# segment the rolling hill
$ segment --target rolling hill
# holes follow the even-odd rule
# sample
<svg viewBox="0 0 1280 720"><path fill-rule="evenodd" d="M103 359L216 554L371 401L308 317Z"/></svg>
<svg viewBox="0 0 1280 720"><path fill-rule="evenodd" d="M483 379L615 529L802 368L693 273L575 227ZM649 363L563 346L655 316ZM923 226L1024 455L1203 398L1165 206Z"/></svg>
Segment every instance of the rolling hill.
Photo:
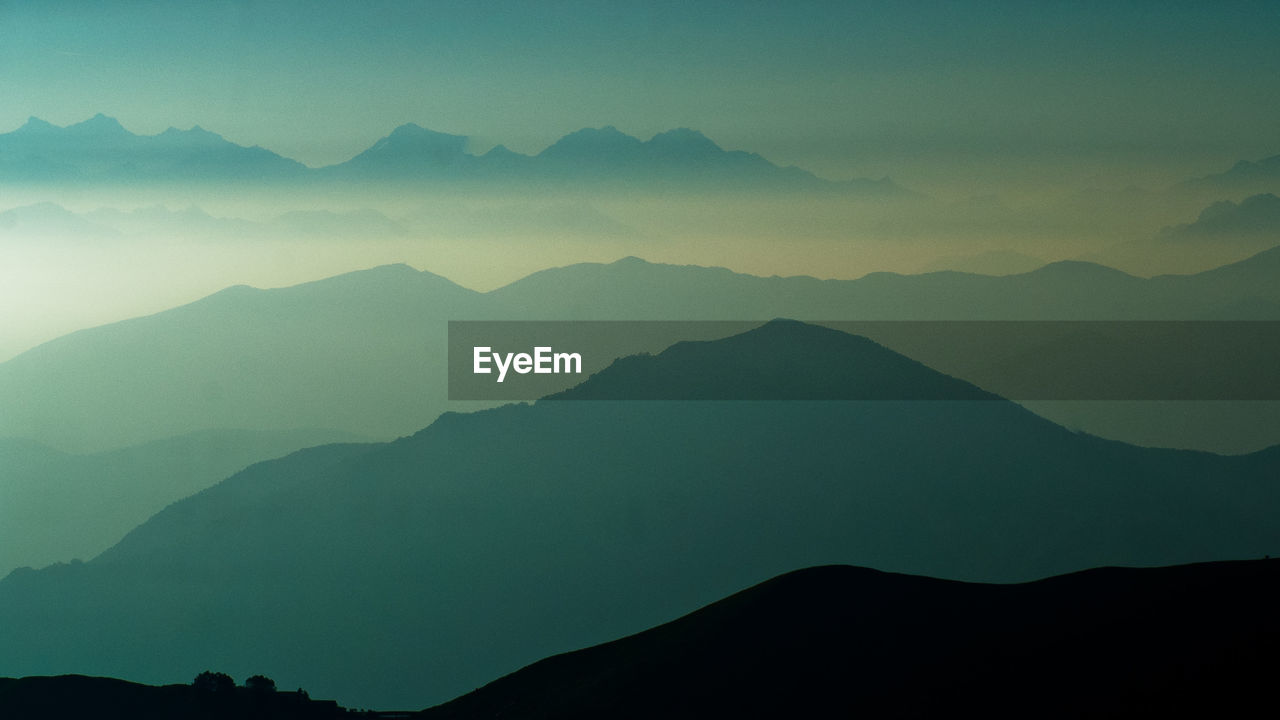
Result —
<svg viewBox="0 0 1280 720"><path fill-rule="evenodd" d="M1280 626L1270 608L1280 588L1280 566L1271 560L1144 569L1101 568L1020 585L981 585L886 573L848 566L815 567L782 575L659 627L599 646L548 658L418 716L429 720L464 720L502 716L526 718L650 718L871 716L901 718L950 716L991 717L1245 716L1269 702L1269 678L1279 668Z"/></svg>

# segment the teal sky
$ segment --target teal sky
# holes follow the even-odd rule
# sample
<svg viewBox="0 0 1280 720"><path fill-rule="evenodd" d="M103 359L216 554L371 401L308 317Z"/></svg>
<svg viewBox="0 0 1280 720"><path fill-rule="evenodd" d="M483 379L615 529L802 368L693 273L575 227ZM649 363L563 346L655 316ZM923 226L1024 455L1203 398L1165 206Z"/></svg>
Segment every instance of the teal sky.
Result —
<svg viewBox="0 0 1280 720"><path fill-rule="evenodd" d="M887 174L918 185L964 182L966 172L1089 172L1089 167L1128 167L1162 180L1280 152L1280 53L1274 50L1280 3L868 3L346 2L50 3L0 2L0 132L16 128L32 114L65 125L104 111L140 134L199 124L242 144L259 144L314 166L343 161L404 121L475 137L478 151L500 142L521 152L536 152L572 129L610 124L642 137L679 125L699 128L728 148L754 150L781 164L799 164L831 178Z"/></svg>

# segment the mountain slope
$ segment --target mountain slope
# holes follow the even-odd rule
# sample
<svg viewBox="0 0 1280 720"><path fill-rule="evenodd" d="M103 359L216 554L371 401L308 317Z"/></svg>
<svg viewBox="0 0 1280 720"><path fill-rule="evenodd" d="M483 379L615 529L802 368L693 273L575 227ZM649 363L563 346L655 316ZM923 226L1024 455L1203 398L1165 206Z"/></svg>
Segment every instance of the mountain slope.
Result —
<svg viewBox="0 0 1280 720"><path fill-rule="evenodd" d="M290 453L304 447L353 439L345 433L320 430L278 431L249 431L211 430L83 456L68 454L28 441L0 437L0 577L21 566L38 567L74 559L89 559L114 544L130 530L171 503L199 491L258 461Z"/></svg>
<svg viewBox="0 0 1280 720"><path fill-rule="evenodd" d="M193 303L154 315L73 333L0 364L0 397L7 397L8 410L0 421L0 435L33 438L62 450L96 451L199 430L225 428L285 430L336 425L341 430L374 437L394 436L430 422L442 408L445 390L430 370L443 365L445 319L460 316L478 294L431 274L400 265L372 269L282 289L262 290L235 286Z"/></svg>
<svg viewBox="0 0 1280 720"><path fill-rule="evenodd" d="M435 720L497 717L554 718L817 717L821 716L932 717L951 715L994 717L1045 717L1120 716L1140 707L1142 716L1187 717L1241 713L1269 702L1267 678L1279 669L1280 627L1271 605L1280 589L1280 563L1267 560L1146 569L1104 568L1013 586L968 584L841 566L816 567L782 575L661 626L610 643L543 660L419 716Z"/></svg>
<svg viewBox="0 0 1280 720"><path fill-rule="evenodd" d="M1239 457L1137 448L1074 434L1003 401L792 402L541 402L462 415L448 414L417 434L382 446L324 446L253 467L160 513L90 563L13 574L0 583L0 644L14 652L0 659L0 675L81 672L155 682L179 680L212 665L238 676L267 669L286 687L301 685L349 706L418 707L446 699L544 656L627 635L796 566L841 563L966 580L1021 581L1103 564L1152 565L1277 554L1280 458L1274 451ZM880 349L800 325L787 340L810 355L834 354L854 368L883 355ZM900 383L945 382L928 369L902 358L890 367ZM766 327L735 339L745 352L766 353L776 342ZM697 366L718 349L708 342L674 358ZM835 392L847 378L808 375L809 386Z"/></svg>

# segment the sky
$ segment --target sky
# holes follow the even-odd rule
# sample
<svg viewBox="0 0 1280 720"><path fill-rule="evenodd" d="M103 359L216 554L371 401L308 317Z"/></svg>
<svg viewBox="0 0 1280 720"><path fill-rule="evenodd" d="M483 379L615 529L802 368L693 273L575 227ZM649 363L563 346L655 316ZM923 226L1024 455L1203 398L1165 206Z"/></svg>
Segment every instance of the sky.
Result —
<svg viewBox="0 0 1280 720"><path fill-rule="evenodd" d="M903 184L942 194L960 184L982 193L1021 183L1158 184L1280 152L1280 54L1273 48L1279 3L1075 2L1071 3L643 2L202 2L0 2L0 131L13 130L33 115L63 126L105 112L138 134L200 125L244 145L259 145L314 166L344 161L406 121L472 137L476 151L498 143L532 154L574 129L611 124L642 138L675 126L698 128L727 148L757 151L780 165L795 164L832 179L890 175Z"/></svg>

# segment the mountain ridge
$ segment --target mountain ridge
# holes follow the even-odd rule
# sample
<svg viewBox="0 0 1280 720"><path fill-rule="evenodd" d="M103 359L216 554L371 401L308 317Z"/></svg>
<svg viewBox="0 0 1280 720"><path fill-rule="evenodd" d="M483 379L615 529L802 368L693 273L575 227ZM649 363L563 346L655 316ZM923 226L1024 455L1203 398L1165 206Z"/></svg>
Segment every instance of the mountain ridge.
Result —
<svg viewBox="0 0 1280 720"><path fill-rule="evenodd" d="M805 189L907 197L915 195L886 178L828 181L799 168L777 166L755 153L725 150L697 130L680 128L657 133L646 142L610 127L581 129L567 134L534 156L519 154L500 146L478 156L467 151L468 137L430 130L414 123L402 124L347 161L313 168L260 147L238 145L197 125L186 131L170 128L156 135L137 135L126 130L117 120L100 113L80 123L59 127L33 116L20 128L0 135L0 182L115 182L252 180L263 181L422 181L472 184L548 182L621 183L620 187L639 187L662 191L683 188L761 190Z"/></svg>

